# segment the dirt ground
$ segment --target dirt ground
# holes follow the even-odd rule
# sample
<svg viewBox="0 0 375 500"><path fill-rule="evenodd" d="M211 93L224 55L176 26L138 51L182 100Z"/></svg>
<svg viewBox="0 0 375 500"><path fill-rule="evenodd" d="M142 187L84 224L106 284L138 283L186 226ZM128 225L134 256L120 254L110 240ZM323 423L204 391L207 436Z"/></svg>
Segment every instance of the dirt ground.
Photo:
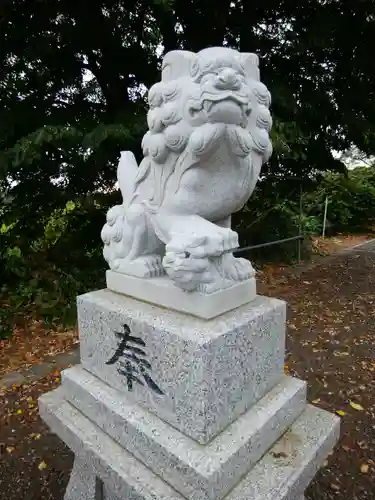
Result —
<svg viewBox="0 0 375 500"><path fill-rule="evenodd" d="M341 441L305 495L308 500L375 500L375 278L375 243L366 250L362 248L346 254L328 258L315 267L293 273L287 270L277 272L274 280L267 274L259 292L288 300L289 308L286 371L309 382L309 402L340 415L342 419ZM0 392L0 500L62 500L72 464L72 455L56 436L51 434L38 417L36 401L39 395L58 385L60 381L59 373L55 372L42 380L27 386L17 387Z"/></svg>

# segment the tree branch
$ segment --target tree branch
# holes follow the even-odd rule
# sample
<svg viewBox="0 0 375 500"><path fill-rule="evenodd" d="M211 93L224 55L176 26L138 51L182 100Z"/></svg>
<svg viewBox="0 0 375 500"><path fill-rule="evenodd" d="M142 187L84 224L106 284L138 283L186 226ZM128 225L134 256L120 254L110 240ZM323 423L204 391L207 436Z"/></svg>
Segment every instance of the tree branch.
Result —
<svg viewBox="0 0 375 500"><path fill-rule="evenodd" d="M157 2L153 2L152 8L153 14L159 26L160 31L163 41L164 49L164 53L173 50L178 49L180 45L177 34L175 30L175 25L177 24L177 20L174 11L166 4L161 3Z"/></svg>

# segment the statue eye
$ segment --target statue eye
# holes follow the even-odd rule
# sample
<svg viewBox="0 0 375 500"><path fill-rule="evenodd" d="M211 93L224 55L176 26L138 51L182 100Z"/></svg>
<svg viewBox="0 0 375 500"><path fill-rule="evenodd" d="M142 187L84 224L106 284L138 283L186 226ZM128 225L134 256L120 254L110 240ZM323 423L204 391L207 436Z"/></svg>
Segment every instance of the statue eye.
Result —
<svg viewBox="0 0 375 500"><path fill-rule="evenodd" d="M200 110L193 106L192 106L188 108L188 112L192 118L194 118L199 114Z"/></svg>

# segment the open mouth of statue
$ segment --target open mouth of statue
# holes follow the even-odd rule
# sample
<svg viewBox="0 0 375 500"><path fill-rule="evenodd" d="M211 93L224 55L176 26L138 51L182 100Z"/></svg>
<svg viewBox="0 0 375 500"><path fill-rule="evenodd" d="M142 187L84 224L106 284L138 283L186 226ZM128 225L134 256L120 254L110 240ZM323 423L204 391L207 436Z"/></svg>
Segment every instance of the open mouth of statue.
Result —
<svg viewBox="0 0 375 500"><path fill-rule="evenodd" d="M248 102L248 96L232 91L226 92L203 92L202 98L203 106L205 107L215 103L229 100L240 105L246 105Z"/></svg>
<svg viewBox="0 0 375 500"><path fill-rule="evenodd" d="M203 106L211 122L220 122L230 124L242 125L246 119L246 118L249 113L248 101L233 94L226 96L221 95L221 96L213 99L209 98L203 100Z"/></svg>

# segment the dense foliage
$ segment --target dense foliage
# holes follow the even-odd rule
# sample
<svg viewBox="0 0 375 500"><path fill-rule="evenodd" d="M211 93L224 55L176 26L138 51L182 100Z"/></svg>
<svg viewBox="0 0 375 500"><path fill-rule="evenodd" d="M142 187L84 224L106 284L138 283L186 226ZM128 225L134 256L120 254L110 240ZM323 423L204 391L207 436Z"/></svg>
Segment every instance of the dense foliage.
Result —
<svg viewBox="0 0 375 500"><path fill-rule="evenodd" d="M354 233L367 231L374 227L375 221L375 167L359 167L349 171L347 175L341 175L333 173L327 173L320 182L316 183L315 189L306 197L305 204L305 209L309 216L316 219L324 212L324 206L327 198L327 224L328 234L336 234L342 232L349 232Z"/></svg>
<svg viewBox="0 0 375 500"><path fill-rule="evenodd" d="M372 233L375 226L375 165L372 167L358 167L341 174L328 172L306 184L295 181L293 185L289 179L283 182L279 180L277 184L279 189L284 184L290 191L278 190L277 196L273 196L263 188L271 184L270 180L255 191L255 195L249 202L245 210L238 214L236 220L238 229L242 237L242 244L252 244L295 236L300 233L307 237L302 248L304 253L308 252L309 236L322 235L325 206L327 202L326 227L326 235L366 233ZM264 259L292 260L296 258L298 248L295 242L262 249L257 252L252 252L251 256Z"/></svg>
<svg viewBox="0 0 375 500"><path fill-rule="evenodd" d="M206 46L222 44L260 54L262 78L272 91L274 124L273 135L275 153L264 171L265 175L256 197L237 219L244 241L267 240L266 227L273 236L293 232L300 222L276 205L302 182L304 191L309 191L318 171L342 171L343 164L332 157L332 150L343 151L353 144L368 156L375 153L375 65L371 50L375 33L375 19L372 0L203 0L78 0L2 0L0 7L0 149L1 282L11 308L3 307L1 315L14 318L14 309L24 315L31 306L50 319L68 317L73 310L71 297L88 287L101 286L104 264L100 254L99 234L106 208L118 197L113 190L116 163L121 149L132 149L139 157L141 137L145 130L146 88L159 79L161 52L179 48L198 50ZM352 193L346 182L342 181L342 205ZM336 178L326 178L319 196L324 199L324 192ZM366 211L366 197L358 192L361 207ZM298 195L290 200L294 207L299 204ZM337 208L334 225L343 211ZM262 226L254 222L260 215Z"/></svg>

